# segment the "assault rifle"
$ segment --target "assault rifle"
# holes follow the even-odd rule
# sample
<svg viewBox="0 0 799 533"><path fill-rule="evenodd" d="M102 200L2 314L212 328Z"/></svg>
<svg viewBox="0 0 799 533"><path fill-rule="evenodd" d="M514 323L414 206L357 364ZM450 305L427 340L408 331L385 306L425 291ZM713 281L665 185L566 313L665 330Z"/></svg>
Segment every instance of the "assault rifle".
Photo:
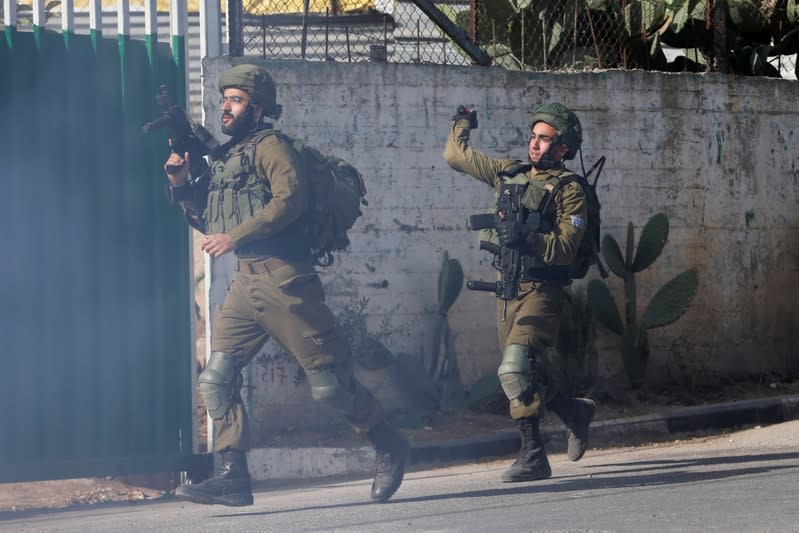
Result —
<svg viewBox="0 0 799 533"><path fill-rule="evenodd" d="M535 266L533 257L522 253L519 249L501 246L487 241L480 241L480 249L488 251L496 256L491 264L502 274L497 282L477 281L467 281L466 287L472 290L492 292L503 301L502 322L506 317L507 301L516 298L519 292L519 285L525 270ZM504 172L498 175L501 181L496 214L489 213L473 215L469 217L469 228L473 230L495 229L500 221L510 221L527 225L537 231L541 221L539 212L530 210L523 206L521 201L528 186L527 184L509 184L503 179L519 173L519 169L513 169L513 173Z"/></svg>
<svg viewBox="0 0 799 533"><path fill-rule="evenodd" d="M196 179L203 175L208 170L208 166L204 158L210 151L216 148L219 144L207 130L200 125L191 123L183 108L171 102L168 92L167 85L161 85L156 97L159 104L164 110L162 116L142 126L142 133L147 134L167 126L172 131L172 136L169 140L172 151L182 155L187 152L190 154L191 176Z"/></svg>

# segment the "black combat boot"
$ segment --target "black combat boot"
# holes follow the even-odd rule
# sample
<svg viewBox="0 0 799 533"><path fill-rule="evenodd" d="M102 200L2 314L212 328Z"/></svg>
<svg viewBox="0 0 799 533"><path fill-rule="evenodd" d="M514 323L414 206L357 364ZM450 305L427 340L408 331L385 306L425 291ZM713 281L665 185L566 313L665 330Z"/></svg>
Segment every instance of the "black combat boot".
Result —
<svg viewBox="0 0 799 533"><path fill-rule="evenodd" d="M376 471L371 490L371 498L376 502L385 502L395 493L403 480L405 467L410 454L410 445L406 437L385 422L381 422L367 433L368 438L376 450Z"/></svg>
<svg viewBox="0 0 799 533"><path fill-rule="evenodd" d="M247 506L253 504L253 498L250 478L247 466L245 452L238 450L227 450L214 454L214 476L198 484L184 484L178 487L175 492L176 496L184 498L195 503L210 505L217 504L231 506Z"/></svg>
<svg viewBox="0 0 799 533"><path fill-rule="evenodd" d="M521 447L519 455L510 468L501 475L502 482L518 482L540 480L551 477L551 468L549 464L543 442L539 432L539 417L520 418L518 422L521 436Z"/></svg>
<svg viewBox="0 0 799 533"><path fill-rule="evenodd" d="M595 413L595 404L592 400L584 398L569 398L560 392L545 406L559 416L569 431L567 451L568 458L574 462L579 461L583 456L587 448L589 439L589 429Z"/></svg>

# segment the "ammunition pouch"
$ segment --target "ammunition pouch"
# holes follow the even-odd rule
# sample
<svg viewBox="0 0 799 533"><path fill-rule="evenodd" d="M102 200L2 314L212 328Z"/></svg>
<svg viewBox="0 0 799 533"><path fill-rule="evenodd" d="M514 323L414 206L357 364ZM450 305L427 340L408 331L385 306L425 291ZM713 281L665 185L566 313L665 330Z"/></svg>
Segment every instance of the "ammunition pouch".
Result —
<svg viewBox="0 0 799 533"><path fill-rule="evenodd" d="M226 233L263 210L272 198L271 190L268 181L260 178L256 163L256 148L259 141L266 136L262 132L252 138L247 144L240 148L214 160L212 164L207 204L206 223L209 233Z"/></svg>

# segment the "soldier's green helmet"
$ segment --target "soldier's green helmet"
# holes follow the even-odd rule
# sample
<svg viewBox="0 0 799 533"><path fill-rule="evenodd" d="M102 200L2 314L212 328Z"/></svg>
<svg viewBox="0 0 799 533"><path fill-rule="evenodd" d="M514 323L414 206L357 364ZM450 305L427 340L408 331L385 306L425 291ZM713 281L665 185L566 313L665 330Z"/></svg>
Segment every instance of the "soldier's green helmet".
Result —
<svg viewBox="0 0 799 533"><path fill-rule="evenodd" d="M580 121L575 114L562 104L558 103L548 103L537 108L532 117L530 125L531 129L538 122L543 122L551 126L556 129L561 140L568 146L568 151L563 158L569 160L574 158L582 143L582 129Z"/></svg>
<svg viewBox="0 0 799 533"><path fill-rule="evenodd" d="M240 64L231 68L222 75L219 79L219 91L223 93L226 88L237 88L246 91L255 102L263 107L265 114L272 116L276 108L276 91L274 81L266 70L259 66L251 64Z"/></svg>

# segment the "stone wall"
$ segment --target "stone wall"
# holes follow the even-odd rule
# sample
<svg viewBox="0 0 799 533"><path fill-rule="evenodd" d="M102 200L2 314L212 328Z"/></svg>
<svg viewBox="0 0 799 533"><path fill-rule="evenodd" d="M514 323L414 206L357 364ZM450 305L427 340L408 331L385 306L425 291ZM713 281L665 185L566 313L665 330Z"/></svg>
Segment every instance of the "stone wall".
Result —
<svg viewBox="0 0 799 533"><path fill-rule="evenodd" d="M367 179L369 206L351 233L351 250L338 256L335 266L322 272L331 307L337 312L365 297L370 331L386 331L383 339L392 351L419 357L430 354L438 272L444 251L461 262L468 279L489 279L493 274L487 254L478 251L476 235L466 230L467 215L483 210L493 197L491 189L469 177L452 171L441 157L451 118L458 103L477 109L480 126L472 135L472 146L497 157L526 158L528 119L535 105L560 100L578 113L584 128L583 157L586 169L603 154L608 158L597 189L603 205L603 233L613 234L624 248L628 221L639 231L654 212L666 213L670 221L669 240L660 258L638 277L640 312L660 286L682 271L695 266L699 273L699 291L689 311L677 323L651 332L651 380L680 383L703 376L799 371L799 361L792 334L799 330L799 159L797 152L799 85L794 81L707 75L617 71L565 74L511 72L498 68L472 68L430 65L264 62L278 84L278 100L285 109L277 127L354 164ZM449 315L462 377L467 388L499 363L493 297L463 290ZM301 408L306 415L308 392L292 364L271 359L276 347L269 345L250 368L248 398L254 418L273 428L286 424ZM231 58L216 58L205 62L204 101L210 128L219 134L217 76L230 65ZM621 371L619 338L599 327L600 373L607 378ZM232 272L230 258L211 268L210 308L220 304ZM618 302L624 294L619 277L607 280ZM569 166L580 172L579 158Z"/></svg>

